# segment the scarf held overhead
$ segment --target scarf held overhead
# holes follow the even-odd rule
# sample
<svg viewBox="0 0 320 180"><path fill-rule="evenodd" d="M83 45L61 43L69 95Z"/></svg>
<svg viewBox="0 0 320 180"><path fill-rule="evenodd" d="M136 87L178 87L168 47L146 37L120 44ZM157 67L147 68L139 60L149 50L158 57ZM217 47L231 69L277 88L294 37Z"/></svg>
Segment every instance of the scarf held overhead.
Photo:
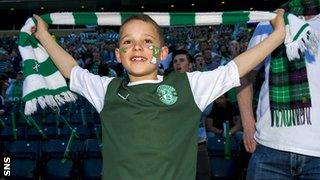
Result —
<svg viewBox="0 0 320 180"><path fill-rule="evenodd" d="M70 92L66 84L65 80L55 66L43 47L31 33L31 28L36 25L33 19L30 17L20 31L18 44L21 55L23 59L23 68L25 80L23 86L23 99L26 103L25 108L25 114L29 115L36 112L38 103L43 109L47 106L52 107L57 107L67 102L76 101L76 96ZM195 13L143 13L148 15L153 19L161 26L193 26L212 25L231 24L267 21L272 20L276 15L275 13L258 11L235 11L233 12L217 12ZM137 13L120 13L116 12L112 13L102 12L67 12L63 13L56 13L46 14L41 17L49 24L58 25L102 25L119 26L128 17ZM318 41L308 38L316 36L310 29L309 25L292 15L287 15L289 20L287 26L287 31L285 43L289 60L296 59L300 57L299 51L304 52L306 48L312 49L311 54L317 54L316 49Z"/></svg>
<svg viewBox="0 0 320 180"><path fill-rule="evenodd" d="M305 51L292 52L292 49L285 49L284 45L280 45L271 55L269 78L269 94L271 114L271 127L288 127L302 125L311 125L310 111L311 105L311 98L308 80L305 57L304 52L308 51L316 53L318 46L310 47L306 46L299 49L305 49ZM319 44L319 32L317 32L312 29L306 30L301 27L300 32L305 31L306 36L301 39L304 41L310 41L314 44ZM286 24L289 20L286 16L284 19ZM295 59L289 62L288 57L294 58ZM293 46L302 46L304 45L297 44Z"/></svg>

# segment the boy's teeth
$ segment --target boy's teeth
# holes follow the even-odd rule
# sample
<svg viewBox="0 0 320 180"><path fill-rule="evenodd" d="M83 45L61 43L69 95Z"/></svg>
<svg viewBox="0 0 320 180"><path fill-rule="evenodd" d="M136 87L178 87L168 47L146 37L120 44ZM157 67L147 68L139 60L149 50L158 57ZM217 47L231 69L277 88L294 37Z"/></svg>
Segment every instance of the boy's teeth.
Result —
<svg viewBox="0 0 320 180"><path fill-rule="evenodd" d="M136 61L140 61L144 59L141 57L136 57L131 60Z"/></svg>

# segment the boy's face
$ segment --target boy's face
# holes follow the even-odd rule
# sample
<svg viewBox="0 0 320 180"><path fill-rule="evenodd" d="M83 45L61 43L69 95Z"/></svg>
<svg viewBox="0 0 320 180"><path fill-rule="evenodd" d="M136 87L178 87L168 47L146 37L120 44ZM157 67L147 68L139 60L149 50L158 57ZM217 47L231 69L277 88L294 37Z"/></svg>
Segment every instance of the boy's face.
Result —
<svg viewBox="0 0 320 180"><path fill-rule="evenodd" d="M122 31L120 35L119 47L115 51L118 63L121 63L128 72L130 81L149 80L157 78L157 69L158 63L154 64L150 63L153 57L158 60L163 59L167 56L168 52L168 47L161 47L160 38L155 27L151 23L138 20L133 20L128 22L122 27ZM159 50L159 53L158 53L154 50Z"/></svg>
<svg viewBox="0 0 320 180"><path fill-rule="evenodd" d="M173 66L176 72L180 72L181 73L186 72L190 72L192 67L192 65L188 60L186 55L184 54L179 54L175 56L173 60Z"/></svg>

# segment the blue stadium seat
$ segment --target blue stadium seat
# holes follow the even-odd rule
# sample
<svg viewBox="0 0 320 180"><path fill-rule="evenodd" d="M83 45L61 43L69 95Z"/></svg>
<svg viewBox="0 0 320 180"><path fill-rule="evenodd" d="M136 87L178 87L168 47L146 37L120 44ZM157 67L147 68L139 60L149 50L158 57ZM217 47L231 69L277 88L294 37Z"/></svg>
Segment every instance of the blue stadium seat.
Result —
<svg viewBox="0 0 320 180"><path fill-rule="evenodd" d="M70 122L71 125L85 125L87 124L87 120L85 116L85 121L83 122L82 118L81 113L75 113L71 115Z"/></svg>
<svg viewBox="0 0 320 180"><path fill-rule="evenodd" d="M57 134L58 128L55 126L46 126L48 127L44 127L43 130L44 134L46 135L48 139L55 139L57 138Z"/></svg>
<svg viewBox="0 0 320 180"><path fill-rule="evenodd" d="M87 180L101 179L102 171L102 165L101 146L101 141L100 141L96 139L88 139L85 141L85 145L84 149L82 157L81 155L82 163L81 169L82 175L80 176Z"/></svg>
<svg viewBox="0 0 320 180"><path fill-rule="evenodd" d="M39 157L39 152L40 147L39 142L35 141L15 141L8 145L8 149L7 156L11 158L10 167L11 171L10 172L10 179L36 179L39 175L38 171L37 170L37 165Z"/></svg>
<svg viewBox="0 0 320 180"><path fill-rule="evenodd" d="M47 115L46 115L44 119L46 121L42 122L43 126L50 126L57 125L58 118L56 114L55 113L51 113Z"/></svg>
<svg viewBox="0 0 320 180"><path fill-rule="evenodd" d="M64 154L67 147L68 141L69 140L50 140L48 141L43 143L42 145L43 171L43 176L47 178L46 179L50 180L65 179L72 179L77 177L77 171L76 167L77 153L79 150L79 141L74 140L70 150L68 157L64 157Z"/></svg>
<svg viewBox="0 0 320 180"><path fill-rule="evenodd" d="M11 126L8 126L4 127L4 128L0 130L0 139L4 141L22 140L24 140L26 138L25 135L25 131L26 131L24 127L17 127L16 130L17 135L17 139L14 139L13 132L13 130Z"/></svg>
<svg viewBox="0 0 320 180"><path fill-rule="evenodd" d="M212 156L223 157L224 155L225 142L223 138L221 137L210 137L209 136L207 145L209 156ZM238 148L234 140L232 138L231 142L232 146L231 147L231 151L233 156L237 155L238 151Z"/></svg>
<svg viewBox="0 0 320 180"><path fill-rule="evenodd" d="M225 157L210 157L210 161L211 175L213 179L236 179L237 173L238 171L236 161L234 158L228 159L223 158Z"/></svg>
<svg viewBox="0 0 320 180"><path fill-rule="evenodd" d="M24 127L28 126L28 124L26 120L22 114L17 113L15 114L16 126Z"/></svg>
<svg viewBox="0 0 320 180"><path fill-rule="evenodd" d="M230 179L230 180L237 179L241 166L239 163L239 148L234 139L231 140L231 157L228 159L225 158L225 142L223 138L221 137L211 137L209 138L208 139L208 144L207 144L210 161L211 174L213 179L221 179L225 180Z"/></svg>
<svg viewBox="0 0 320 180"><path fill-rule="evenodd" d="M9 153L10 153L17 157L21 156L24 157L29 157L32 159L37 159L39 158L40 148L40 142L38 141L30 141L21 140L17 141L14 141L8 145L9 150L8 148Z"/></svg>
<svg viewBox="0 0 320 180"><path fill-rule="evenodd" d="M78 135L80 140L84 140L88 138L89 131L87 127L81 126L72 126L72 128L76 130L77 135ZM60 130L59 138L62 139L69 139L70 135L71 135L72 131L69 126L66 126L66 125L61 129Z"/></svg>
<svg viewBox="0 0 320 180"><path fill-rule="evenodd" d="M4 125L11 126L12 122L11 117L10 115L4 115L1 117L2 121L6 124Z"/></svg>
<svg viewBox="0 0 320 180"><path fill-rule="evenodd" d="M6 150L7 142L5 141L0 141L0 154L4 155L6 151L5 148Z"/></svg>
<svg viewBox="0 0 320 180"><path fill-rule="evenodd" d="M26 133L26 138L29 140L45 140L45 139L39 132L36 128L27 128ZM48 124L48 126L41 128L43 127L39 127L43 130L42 131L46 137L48 139L57 138L57 127L55 126L49 126Z"/></svg>
<svg viewBox="0 0 320 180"><path fill-rule="evenodd" d="M102 134L102 126L100 124L96 124L92 127L94 128L90 128L90 133L89 137L93 139L96 139L97 138L97 134L96 134L97 132L99 137L101 140Z"/></svg>

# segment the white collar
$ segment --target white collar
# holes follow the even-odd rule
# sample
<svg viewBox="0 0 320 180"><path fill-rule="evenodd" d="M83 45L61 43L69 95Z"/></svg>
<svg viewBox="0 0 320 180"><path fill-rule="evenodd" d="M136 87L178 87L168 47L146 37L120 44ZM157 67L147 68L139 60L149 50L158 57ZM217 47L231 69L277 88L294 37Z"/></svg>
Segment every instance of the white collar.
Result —
<svg viewBox="0 0 320 180"><path fill-rule="evenodd" d="M162 82L163 80L163 76L158 75L157 78L157 80L143 80L134 82L130 82L126 85L129 86L131 86L143 84L148 84L148 83L152 84L156 84Z"/></svg>

